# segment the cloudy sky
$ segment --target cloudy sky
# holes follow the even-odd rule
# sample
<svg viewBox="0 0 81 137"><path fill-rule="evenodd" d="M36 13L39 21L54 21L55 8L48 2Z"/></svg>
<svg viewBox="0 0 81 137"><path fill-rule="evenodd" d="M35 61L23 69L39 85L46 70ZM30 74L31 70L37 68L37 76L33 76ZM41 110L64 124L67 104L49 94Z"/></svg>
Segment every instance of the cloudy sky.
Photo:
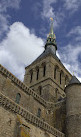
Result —
<svg viewBox="0 0 81 137"><path fill-rule="evenodd" d="M50 24L50 18L51 16L54 20L54 31L56 35L56 39L58 48L58 54L61 60L66 67L70 72L75 74L80 80L81 74L81 69L80 71L81 65L81 0L0 0L0 63L15 75L21 80L23 80L25 69L23 69L33 61L43 52L46 39L49 32Z"/></svg>

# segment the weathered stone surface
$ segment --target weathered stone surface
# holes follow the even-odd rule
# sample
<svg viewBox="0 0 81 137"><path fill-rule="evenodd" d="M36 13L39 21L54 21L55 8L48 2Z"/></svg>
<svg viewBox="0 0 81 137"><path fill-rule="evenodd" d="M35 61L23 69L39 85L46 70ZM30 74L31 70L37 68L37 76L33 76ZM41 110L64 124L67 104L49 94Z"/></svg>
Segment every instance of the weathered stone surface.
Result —
<svg viewBox="0 0 81 137"><path fill-rule="evenodd" d="M14 120L14 117L12 118L12 114L14 116L15 113L16 117L18 113L21 117L23 117L26 123L27 122L28 122L32 124L37 127L41 128L41 129L46 131L50 133L55 136L60 137L64 137L64 134L62 133L58 130L51 126L47 123L37 117L25 109L21 107L21 106L17 104L13 101L8 98L1 93L0 94L0 113L1 111L0 115L1 129L2 130L1 135L5 136L5 132L4 131L6 130L6 133L9 135L15 136L14 135L16 131L14 131L16 124L17 123L13 124L15 123L12 124L12 128L11 125L12 120L13 120L14 123L15 121L16 122L16 119ZM7 128L8 128L7 126L7 122L5 120L7 117L7 121L9 119L8 123L9 122L10 124L9 124L11 128L10 129L9 127L9 131ZM7 130L10 132L8 134ZM13 110L13 106L14 104L14 108ZM5 110L3 109L4 107L5 109ZM4 115L5 117L5 118L3 117ZM11 131L11 135L10 133Z"/></svg>
<svg viewBox="0 0 81 137"><path fill-rule="evenodd" d="M70 84L71 85L67 86L65 92L66 90L66 98L67 96L66 103L66 118L67 116L66 121L66 133L67 137L81 137L81 85L80 83L72 84L74 83Z"/></svg>

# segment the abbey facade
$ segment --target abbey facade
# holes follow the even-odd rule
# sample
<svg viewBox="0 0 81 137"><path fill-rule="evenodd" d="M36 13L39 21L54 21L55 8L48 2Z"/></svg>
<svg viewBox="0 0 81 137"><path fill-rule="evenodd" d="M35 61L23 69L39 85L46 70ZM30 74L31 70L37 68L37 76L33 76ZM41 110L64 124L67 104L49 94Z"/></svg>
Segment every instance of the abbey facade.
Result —
<svg viewBox="0 0 81 137"><path fill-rule="evenodd" d="M0 66L0 137L66 137L81 137L81 103L80 105L81 99L81 85L79 81L76 77L71 75L61 62L59 58L57 57L56 52L57 48L56 39L55 35L53 31L53 22L51 22L51 25L50 32L45 45L45 49L43 53L31 64L25 68L25 72L24 81L22 82L17 78L1 65Z"/></svg>

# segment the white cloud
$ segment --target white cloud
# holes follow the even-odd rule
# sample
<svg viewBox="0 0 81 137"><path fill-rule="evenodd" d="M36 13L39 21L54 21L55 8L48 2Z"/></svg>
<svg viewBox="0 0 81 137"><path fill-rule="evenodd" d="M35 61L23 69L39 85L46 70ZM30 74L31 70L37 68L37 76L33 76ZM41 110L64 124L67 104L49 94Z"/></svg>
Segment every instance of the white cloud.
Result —
<svg viewBox="0 0 81 137"><path fill-rule="evenodd" d="M60 59L60 55L58 51L57 50L56 54L59 59Z"/></svg>
<svg viewBox="0 0 81 137"><path fill-rule="evenodd" d="M81 0L64 0L64 6L67 10L71 10L73 12L77 11L78 9L81 5Z"/></svg>
<svg viewBox="0 0 81 137"><path fill-rule="evenodd" d="M81 26L77 26L71 30L68 34L68 36L75 35L73 34L77 35L81 35Z"/></svg>
<svg viewBox="0 0 81 137"><path fill-rule="evenodd" d="M54 20L54 26L55 28L59 26L62 22L64 17L64 13L58 8L58 9L59 10L55 11L54 3L55 4L59 1L57 0L43 0L43 10L41 14L41 15L43 19L47 19L49 22L49 20L51 16Z"/></svg>
<svg viewBox="0 0 81 137"><path fill-rule="evenodd" d="M79 44L75 46L76 45L68 44L66 47L62 48L63 52L61 53L62 52L59 53L61 57L61 59L65 67L73 74L74 71L74 75L76 75L80 80L81 74L81 68L80 70L81 66L81 63L79 58L81 57L79 57L81 54L81 45L80 47L81 43L79 46Z"/></svg>
<svg viewBox="0 0 81 137"><path fill-rule="evenodd" d="M81 42L81 26L77 26L71 30L67 35L68 37L73 37L74 38L74 42L76 41L76 42L78 42L78 43ZM75 37L75 38L74 37ZM81 43L80 44L81 44Z"/></svg>
<svg viewBox="0 0 81 137"><path fill-rule="evenodd" d="M19 7L19 3L20 5L21 0L1 0L0 3L0 12L6 12L7 10L7 8L11 8L18 9Z"/></svg>
<svg viewBox="0 0 81 137"><path fill-rule="evenodd" d="M9 27L8 26L8 19L7 21L8 16L6 15L0 14L0 37L3 33L3 32L7 31Z"/></svg>
<svg viewBox="0 0 81 137"><path fill-rule="evenodd" d="M56 3L56 0L43 0L43 9L42 14L43 18L46 17L44 18L49 18L55 16L54 14L53 7L51 5L52 3Z"/></svg>
<svg viewBox="0 0 81 137"><path fill-rule="evenodd" d="M58 53L58 54L60 57L60 58L62 61L64 65L67 69L68 70L71 72L72 75L74 71L74 75L76 75L81 82L81 26L76 26L75 28L71 29L71 31L67 34L67 38L69 38L72 40L69 40L70 43L64 47L63 46L61 50L61 47Z"/></svg>
<svg viewBox="0 0 81 137"><path fill-rule="evenodd" d="M3 34L3 33L8 31L9 27L9 21L8 20L10 16L7 14L7 10L8 8L19 9L19 5L21 1L22 0L1 0L0 3L0 38Z"/></svg>
<svg viewBox="0 0 81 137"><path fill-rule="evenodd" d="M32 61L42 53L44 49L43 48L44 44L42 39L37 37L36 35L30 33L30 30L23 25L23 24L19 22L16 22L10 26L10 30L7 35L6 39L3 40L0 44L0 63L4 66L14 74L22 80L24 76L24 70L25 66L29 65Z"/></svg>

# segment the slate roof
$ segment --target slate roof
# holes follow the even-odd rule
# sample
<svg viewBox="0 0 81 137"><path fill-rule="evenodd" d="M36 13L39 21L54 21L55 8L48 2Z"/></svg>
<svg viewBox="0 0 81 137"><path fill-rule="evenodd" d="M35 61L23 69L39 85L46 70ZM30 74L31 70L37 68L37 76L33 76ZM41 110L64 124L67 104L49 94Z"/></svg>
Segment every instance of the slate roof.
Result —
<svg viewBox="0 0 81 137"><path fill-rule="evenodd" d="M48 49L47 47L45 51L44 49L44 51L34 62L50 54L56 59L59 61L61 60L56 56L58 55L54 54L54 52L52 48L52 47L51 45Z"/></svg>
<svg viewBox="0 0 81 137"><path fill-rule="evenodd" d="M69 83L69 85L72 84L78 83L77 84L81 82L75 77L77 76L72 76L72 78Z"/></svg>

